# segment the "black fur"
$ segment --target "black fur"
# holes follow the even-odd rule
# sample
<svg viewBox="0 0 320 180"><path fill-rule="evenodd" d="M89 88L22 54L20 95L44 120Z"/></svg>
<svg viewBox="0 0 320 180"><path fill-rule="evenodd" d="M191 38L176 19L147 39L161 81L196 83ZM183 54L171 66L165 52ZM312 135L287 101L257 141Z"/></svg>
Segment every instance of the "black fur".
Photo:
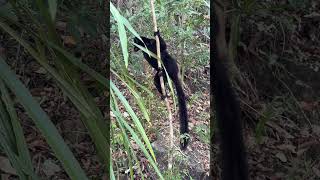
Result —
<svg viewBox="0 0 320 180"><path fill-rule="evenodd" d="M170 78L174 84L176 89L178 100L179 107L180 123L180 134L183 135L188 133L188 117L187 110L186 99L181 82L179 76L179 69L176 60L169 55L166 44L162 37L161 37L159 32L154 32L159 38L160 42L160 46L161 58L164 66ZM162 74L163 79L165 84L167 82L166 75L163 69L158 67L157 59L150 56L147 53L143 52L144 57L148 62L156 71L154 78L154 83L158 91L162 95L162 99L166 94L162 93L160 81L160 75ZM147 49L157 55L156 48L156 40L144 37L141 37L143 42L139 40L138 38L134 38L134 42L140 46L144 46L143 41L147 48ZM184 136L184 137L180 142L180 148L185 149L188 144L188 138ZM134 47L135 52L139 50L138 47Z"/></svg>
<svg viewBox="0 0 320 180"><path fill-rule="evenodd" d="M213 62L212 70L213 76L214 104L218 125L218 129L220 133L221 143L220 145L222 157L222 180L248 180L248 173L247 162L244 143L243 144L242 126L240 116L240 111L239 102L228 77L226 67L224 63L228 61L227 46L226 47L224 28L224 16L220 4L214 4L215 8L212 18L213 20Z"/></svg>

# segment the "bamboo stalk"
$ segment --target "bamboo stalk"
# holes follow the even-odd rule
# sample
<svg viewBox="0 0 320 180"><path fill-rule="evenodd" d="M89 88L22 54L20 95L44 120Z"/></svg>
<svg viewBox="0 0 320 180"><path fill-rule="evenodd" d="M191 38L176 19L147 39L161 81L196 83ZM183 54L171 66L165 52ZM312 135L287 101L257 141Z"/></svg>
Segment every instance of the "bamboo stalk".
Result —
<svg viewBox="0 0 320 180"><path fill-rule="evenodd" d="M173 158L172 154L173 144L173 118L169 101L168 102L167 96L164 85L163 76L164 73L163 72L161 76L160 74L160 81L162 93L163 94L165 95L164 98L166 105L167 111L168 111L169 129L169 133L170 145L169 150L170 148L169 154L168 165L168 169L171 170L172 168L172 164ZM154 32L156 32L158 30L157 25L154 7L154 0L150 0L151 10L153 20L154 28ZM161 68L161 64L160 59L161 61L160 44L159 37L157 36L154 38L156 39L157 53L157 57L158 67Z"/></svg>

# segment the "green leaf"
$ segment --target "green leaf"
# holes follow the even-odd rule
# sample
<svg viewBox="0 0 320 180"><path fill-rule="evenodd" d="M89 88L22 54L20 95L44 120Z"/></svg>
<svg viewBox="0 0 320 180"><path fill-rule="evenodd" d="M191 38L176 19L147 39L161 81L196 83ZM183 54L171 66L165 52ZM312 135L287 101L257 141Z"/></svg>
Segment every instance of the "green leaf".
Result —
<svg viewBox="0 0 320 180"><path fill-rule="evenodd" d="M122 117L119 111L114 110L111 105L112 111L116 116L117 120L121 122L130 133L131 134L133 139L137 144L143 152L149 161L150 163L153 167L160 178L160 179L164 179L154 160L150 155L142 142L139 138L138 136L130 126Z"/></svg>
<svg viewBox="0 0 320 180"><path fill-rule="evenodd" d="M96 80L107 88L109 88L109 82L106 78L96 71L80 61L78 58L76 58L70 53L58 46L51 42L47 41L48 45L53 48L55 49L64 55L67 59L68 60L73 64L85 72L86 72L91 76L96 79Z"/></svg>
<svg viewBox="0 0 320 180"><path fill-rule="evenodd" d="M127 37L124 24L123 23L123 19L119 12L118 11L110 1L110 9L111 13L117 22L119 35L120 39L120 43L122 48L122 52L124 57L124 60L126 68L128 67L128 56L127 41Z"/></svg>
<svg viewBox="0 0 320 180"><path fill-rule="evenodd" d="M81 34L78 27L79 21L79 19L78 14L74 13L71 13L70 17L68 18L67 27L67 31L71 33L71 34L75 39L78 43L81 39Z"/></svg>
<svg viewBox="0 0 320 180"><path fill-rule="evenodd" d="M57 0L48 0L49 11L53 22L54 21L55 21L56 14L57 10Z"/></svg>
<svg viewBox="0 0 320 180"><path fill-rule="evenodd" d="M0 6L0 17L7 19L8 19L13 22L17 22L18 20L17 16L16 16L14 12L13 14L13 9L11 4L9 3L6 4L2 6Z"/></svg>
<svg viewBox="0 0 320 180"><path fill-rule="evenodd" d="M96 107L94 103L89 99L90 97L85 95L80 86L79 88L75 87L75 82L74 78L72 83L66 80L66 76L63 77L54 69L47 63L48 61L45 56L41 56L25 41L19 36L18 36L16 32L8 26L0 21L0 26L19 42L23 46L54 78L58 83L59 87L63 90L71 101L77 108L81 113L82 119L89 131L90 136L92 137L95 144L97 148L98 153L102 160L104 160L104 164L109 163L109 155L108 150L105 150L108 146L107 142L104 137L105 136L108 140L108 126L104 123L103 118L100 111ZM63 58L64 62L67 63L67 58ZM60 59L63 56L63 55L60 55ZM110 169L105 169L108 171ZM71 173L67 171L68 174Z"/></svg>
<svg viewBox="0 0 320 180"><path fill-rule="evenodd" d="M110 157L110 167L109 165L110 173L110 179L112 180L116 180L115 175L113 169L112 163L112 159Z"/></svg>
<svg viewBox="0 0 320 180"><path fill-rule="evenodd" d="M9 115L11 122L15 139L15 145L17 148L17 152L19 156L19 159L21 159L27 167L32 168L32 163L30 155L21 125L14 107L14 103L13 103L9 93L2 80L0 80L0 83L1 97L3 101L6 106L6 109ZM34 178L32 179L38 179L34 173L31 168L31 172L27 172Z"/></svg>
<svg viewBox="0 0 320 180"><path fill-rule="evenodd" d="M118 22L118 29L120 40L121 47L124 58L124 60L126 68L128 67L128 57L129 57L127 45L127 37L125 29L123 24Z"/></svg>
<svg viewBox="0 0 320 180"><path fill-rule="evenodd" d="M122 134L124 138L125 143L124 144L125 148L128 153L129 164L130 170L130 176L132 180L134 179L133 174L132 162L131 157L135 158L134 159L134 163L135 161L137 164L138 169L141 176L142 180L144 180L144 176L142 172L142 170L140 166L140 163L137 157L135 152L134 151L130 142L129 139L127 132L124 127L121 121L117 121L121 129L122 133ZM118 112L120 112L118 104L114 94L113 91L110 91L112 100L110 106L114 107L113 109L117 111Z"/></svg>
<svg viewBox="0 0 320 180"><path fill-rule="evenodd" d="M88 179L85 174L83 170L81 169L80 165L70 150L57 130L54 125L50 120L48 116L32 96L28 90L11 70L9 66L5 63L4 59L0 56L0 77L6 84L10 89L16 96L16 97L25 109L28 114L33 120L35 124L39 129L51 147L57 157L61 162L69 176L73 179Z"/></svg>
<svg viewBox="0 0 320 180"><path fill-rule="evenodd" d="M30 172L29 175L31 175L32 179L37 180L39 179L32 171L31 167L30 167L26 164L23 163L10 147L10 143L6 140L2 133L0 131L0 149L6 154L10 161L10 162L15 169L20 179L25 180L27 180L25 172Z"/></svg>
<svg viewBox="0 0 320 180"><path fill-rule="evenodd" d="M151 144L145 133L144 129L139 120L137 116L131 107L126 99L115 85L111 82L110 81L110 86L111 88L115 93L120 100L131 117L140 134L145 142L154 160L156 160L154 153L152 149Z"/></svg>
<svg viewBox="0 0 320 180"><path fill-rule="evenodd" d="M144 101L138 93L122 78L115 72L112 69L113 74L114 74L126 85L137 101L136 102L138 105L145 118L150 125L151 125L150 122L150 118L146 108L145 105ZM134 79L133 81L135 82ZM129 77L128 75L127 77Z"/></svg>

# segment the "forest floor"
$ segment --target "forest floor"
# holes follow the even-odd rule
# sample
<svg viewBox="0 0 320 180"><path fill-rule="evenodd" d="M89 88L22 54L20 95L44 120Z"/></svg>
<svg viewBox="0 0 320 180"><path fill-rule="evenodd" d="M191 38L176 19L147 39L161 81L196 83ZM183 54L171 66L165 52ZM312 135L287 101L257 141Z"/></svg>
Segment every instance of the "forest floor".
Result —
<svg viewBox="0 0 320 180"><path fill-rule="evenodd" d="M7 58L7 62L16 73L20 79L30 91L32 95L40 104L43 109L48 115L53 122L64 139L78 160L88 176L92 179L109 179L104 176L104 169L97 156L95 148L87 131L81 121L79 112L58 87L46 70L42 67L19 45L6 34L0 31L0 53ZM18 103L16 103L16 110L23 129L24 133L36 172L41 179L70 179L53 153L42 134L27 114L23 107ZM106 53L105 48L100 39L90 39L85 45L86 51L79 54L81 59L93 68L102 73L105 69L106 65ZM95 90L96 84L88 75L82 74L81 80L87 87L95 98L96 102L104 113L107 113L106 108L108 109L105 96L98 95ZM0 179L7 180L18 179L16 171L12 167L7 157L0 153ZM60 32L61 38L66 46L72 49L76 46L75 42L71 36ZM61 24L65 24L65 22L57 22L57 28L61 30Z"/></svg>

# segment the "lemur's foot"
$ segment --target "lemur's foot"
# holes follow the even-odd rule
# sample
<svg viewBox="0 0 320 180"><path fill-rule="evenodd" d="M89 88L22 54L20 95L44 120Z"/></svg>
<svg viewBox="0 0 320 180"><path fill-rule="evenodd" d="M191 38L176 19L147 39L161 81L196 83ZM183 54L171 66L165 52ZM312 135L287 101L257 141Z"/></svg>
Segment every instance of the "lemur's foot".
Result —
<svg viewBox="0 0 320 180"><path fill-rule="evenodd" d="M164 100L165 98L169 98L171 96L167 95L161 95L161 99Z"/></svg>

